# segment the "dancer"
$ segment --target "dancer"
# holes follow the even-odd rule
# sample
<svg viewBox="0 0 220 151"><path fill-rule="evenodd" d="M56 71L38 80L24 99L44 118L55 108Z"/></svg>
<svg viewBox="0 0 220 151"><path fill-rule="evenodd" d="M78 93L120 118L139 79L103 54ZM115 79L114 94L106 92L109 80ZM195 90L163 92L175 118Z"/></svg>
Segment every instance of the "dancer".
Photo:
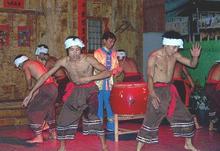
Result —
<svg viewBox="0 0 220 151"><path fill-rule="evenodd" d="M36 89L30 102L23 102L26 108L28 118L30 123L30 127L31 127L35 134L35 137L32 139L27 141L27 142L32 143L43 143L43 139L42 132L45 124L45 120L49 126L50 138L55 139L56 139L55 124L55 108L54 106L56 98L58 93L57 86L55 82L52 77L48 77L48 79L42 83L42 86L37 89ZM37 61L29 59L27 56L23 55L18 55L14 60L16 67L23 71L27 82L28 88L30 91L32 88L32 80L38 80L41 76L47 72L47 69L44 67L45 66Z"/></svg>
<svg viewBox="0 0 220 151"><path fill-rule="evenodd" d="M177 61L191 67L196 67L200 53L200 46L197 44L193 45L191 52L192 58L191 60L187 58L182 56L178 51L179 48L183 48L183 42L181 38L180 34L174 31L170 31L163 34L163 47L152 52L149 57L148 62L147 74L149 95L148 100L147 109L144 120L143 124L137 136L137 151L140 151L144 144L145 143L158 143L158 129L161 122L165 116L171 124L175 136L180 136L185 137L185 144L184 148L193 151L197 151L197 149L193 146L192 142L192 138L194 134L194 126L193 117L185 107L181 100L175 87L171 82L175 64Z"/></svg>
<svg viewBox="0 0 220 151"><path fill-rule="evenodd" d="M220 62L218 61L216 61L216 62L211 68L208 74L208 77L206 83L206 94L207 98L210 103L209 105L210 109L209 114L210 119L209 124L209 129L210 131L217 130L216 125L219 120L220 116L220 103L219 99L220 93Z"/></svg>

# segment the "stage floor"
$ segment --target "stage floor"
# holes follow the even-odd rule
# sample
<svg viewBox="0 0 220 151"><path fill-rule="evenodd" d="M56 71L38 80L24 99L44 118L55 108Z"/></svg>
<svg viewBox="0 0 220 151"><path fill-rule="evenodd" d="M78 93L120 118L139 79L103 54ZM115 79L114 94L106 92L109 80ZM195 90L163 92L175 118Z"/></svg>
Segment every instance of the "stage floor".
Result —
<svg viewBox="0 0 220 151"><path fill-rule="evenodd" d="M8 128L0 129L0 151L56 151L59 146L59 142L57 141L46 140L45 142L41 144L31 145L24 142L25 139L31 138L33 134L32 134L31 130L27 127L22 127L12 128ZM184 145L184 138L176 138L172 136L172 131L168 125L161 125L159 132L159 144L144 145L143 151L184 151L183 147ZM209 132L207 127L197 130L193 139L194 144L202 151L220 151L220 133L214 132ZM99 140L97 136L84 136L79 131L76 135L75 140L67 141L67 151L100 151L100 146ZM135 151L136 147L136 143L135 136L137 134L133 134L125 135L121 136L118 143L115 143L113 139L114 138L112 133L107 133L107 142L109 151ZM123 123L124 127L128 127L134 129L139 128L141 123ZM47 137L47 133L45 131L44 136Z"/></svg>

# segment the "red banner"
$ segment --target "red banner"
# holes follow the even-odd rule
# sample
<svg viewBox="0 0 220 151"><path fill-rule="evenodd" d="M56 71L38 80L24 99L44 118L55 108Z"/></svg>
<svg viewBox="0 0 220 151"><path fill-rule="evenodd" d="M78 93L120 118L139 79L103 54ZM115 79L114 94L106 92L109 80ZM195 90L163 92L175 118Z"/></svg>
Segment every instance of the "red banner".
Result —
<svg viewBox="0 0 220 151"><path fill-rule="evenodd" d="M86 0L78 0L78 36L82 39L85 44L86 44L86 38L87 40L86 33Z"/></svg>
<svg viewBox="0 0 220 151"><path fill-rule="evenodd" d="M5 7L3 8L18 8L23 9L24 7L24 0L4 0L3 6Z"/></svg>

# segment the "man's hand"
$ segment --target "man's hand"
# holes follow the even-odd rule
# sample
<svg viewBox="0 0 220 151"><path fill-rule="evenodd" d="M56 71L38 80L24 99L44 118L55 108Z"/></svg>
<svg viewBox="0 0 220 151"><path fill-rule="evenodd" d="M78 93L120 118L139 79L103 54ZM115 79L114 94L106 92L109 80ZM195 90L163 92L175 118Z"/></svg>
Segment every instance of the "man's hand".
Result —
<svg viewBox="0 0 220 151"><path fill-rule="evenodd" d="M112 70L111 71L112 75L114 76L118 76L122 71L123 70L122 67L118 67Z"/></svg>
<svg viewBox="0 0 220 151"><path fill-rule="evenodd" d="M28 104L32 99L33 98L39 93L39 89L38 89L33 93L30 92L28 96L24 99L22 105L23 107L27 107Z"/></svg>
<svg viewBox="0 0 220 151"><path fill-rule="evenodd" d="M194 84L191 84L191 92L193 92L195 88Z"/></svg>
<svg viewBox="0 0 220 151"><path fill-rule="evenodd" d="M155 93L152 93L148 96L151 97L151 101L153 102L151 102L154 108L157 109L159 108L160 100Z"/></svg>
<svg viewBox="0 0 220 151"><path fill-rule="evenodd" d="M23 107L27 107L27 106L30 101L32 97L32 94L30 94L23 100L22 105Z"/></svg>
<svg viewBox="0 0 220 151"><path fill-rule="evenodd" d="M199 57L201 49L201 45L200 47L199 43L197 43L193 45L191 50L189 51L191 51L191 55L194 57Z"/></svg>

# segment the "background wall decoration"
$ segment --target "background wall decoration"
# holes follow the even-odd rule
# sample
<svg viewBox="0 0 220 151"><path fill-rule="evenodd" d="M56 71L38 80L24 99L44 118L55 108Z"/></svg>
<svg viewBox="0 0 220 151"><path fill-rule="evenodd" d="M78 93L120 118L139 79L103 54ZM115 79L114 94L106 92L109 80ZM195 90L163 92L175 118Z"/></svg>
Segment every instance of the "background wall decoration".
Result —
<svg viewBox="0 0 220 151"><path fill-rule="evenodd" d="M28 46L30 46L30 41L31 31L31 27L29 26L18 26L18 46L22 47L23 45L23 47Z"/></svg>
<svg viewBox="0 0 220 151"><path fill-rule="evenodd" d="M22 8L23 10L24 6L24 0L4 0L3 4L4 8Z"/></svg>
<svg viewBox="0 0 220 151"><path fill-rule="evenodd" d="M0 25L0 48L2 48L4 46L8 46L9 44L9 25L8 24L6 25Z"/></svg>

